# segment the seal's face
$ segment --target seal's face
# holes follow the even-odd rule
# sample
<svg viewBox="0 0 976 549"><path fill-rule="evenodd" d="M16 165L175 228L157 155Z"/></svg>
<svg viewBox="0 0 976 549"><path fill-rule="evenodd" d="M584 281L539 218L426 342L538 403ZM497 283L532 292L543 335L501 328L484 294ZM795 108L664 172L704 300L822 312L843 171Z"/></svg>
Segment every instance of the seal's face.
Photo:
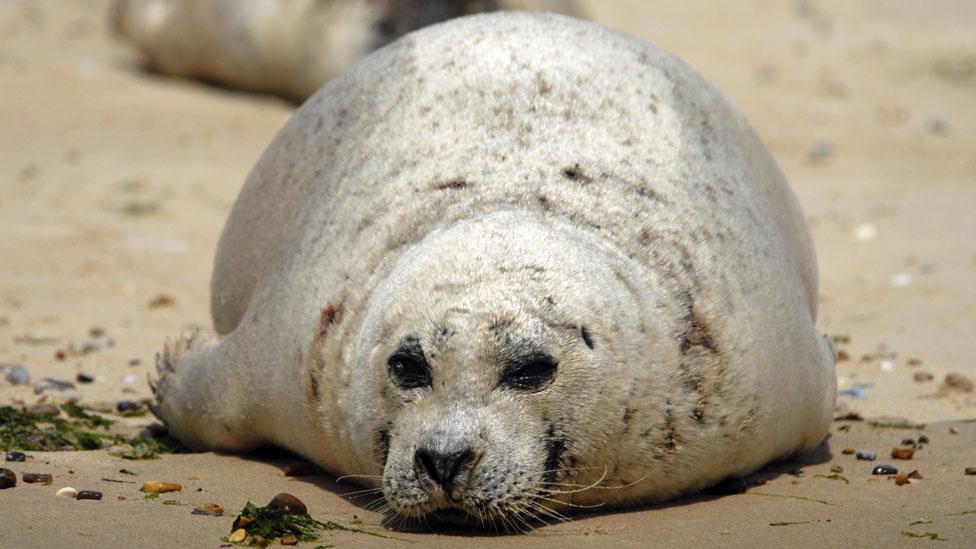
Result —
<svg viewBox="0 0 976 549"><path fill-rule="evenodd" d="M394 338L385 362L387 381L386 392L397 408L392 426L376 435L384 458L383 492L394 514L409 517L464 515L480 520L513 520L522 515L553 515L552 504L561 481L573 472L577 453L575 427L585 410L580 407L575 389L600 385L591 376L592 335L581 325L550 326L530 314L499 315L497 305L489 315L464 307L453 307L436 323L427 322Z"/></svg>

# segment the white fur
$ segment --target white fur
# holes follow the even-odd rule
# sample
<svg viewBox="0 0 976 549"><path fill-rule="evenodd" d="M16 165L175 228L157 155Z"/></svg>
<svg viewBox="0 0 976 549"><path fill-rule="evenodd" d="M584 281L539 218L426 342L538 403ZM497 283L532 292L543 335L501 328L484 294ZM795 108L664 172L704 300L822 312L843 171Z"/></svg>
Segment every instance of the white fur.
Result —
<svg viewBox="0 0 976 549"><path fill-rule="evenodd" d="M278 94L297 101L304 100L326 82L374 49L405 33L429 24L466 14L497 9L549 10L573 15L577 10L571 0L160 0L116 0L112 9L112 24L119 34L140 49L149 66L163 74L214 81L233 88Z"/></svg>
<svg viewBox="0 0 976 549"><path fill-rule="evenodd" d="M487 518L546 512L538 495L581 504L647 502L689 492L819 444L827 431L836 392L832 352L815 327L817 288L813 247L795 200L766 148L725 98L684 64L652 46L597 25L554 15L497 14L468 17L418 31L374 53L322 89L292 116L251 173L227 222L216 257L211 308L218 339L174 342L160 360L159 413L177 437L197 446L241 450L266 442L292 449L338 474L384 475L384 491L394 512L413 517L454 504L426 483L412 462L417 447L474 447L480 461L459 475L465 488L453 496L469 513ZM534 345L559 360L553 384L534 394L498 386L500 374L510 354ZM432 370L433 388L404 390L393 385L385 363L400 340L413 333L423 346ZM548 482L595 487L561 494ZM558 471L546 477L547 451L558 455ZM390 433L388 459L381 444L383 431Z"/></svg>

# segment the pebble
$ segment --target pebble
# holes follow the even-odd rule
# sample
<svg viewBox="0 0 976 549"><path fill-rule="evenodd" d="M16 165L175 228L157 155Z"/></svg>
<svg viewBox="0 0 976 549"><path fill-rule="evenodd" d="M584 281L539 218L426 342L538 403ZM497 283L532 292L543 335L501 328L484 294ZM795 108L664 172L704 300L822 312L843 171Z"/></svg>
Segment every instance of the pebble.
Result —
<svg viewBox="0 0 976 549"><path fill-rule="evenodd" d="M7 382L13 385L25 385L30 383L30 375L27 369L21 365L6 364L4 365L0 365L5 372L5 378Z"/></svg>
<svg viewBox="0 0 976 549"><path fill-rule="evenodd" d="M874 467L872 471L872 475L896 475L898 472L897 468L886 464L882 464Z"/></svg>
<svg viewBox="0 0 976 549"><path fill-rule="evenodd" d="M944 381L944 385L948 388L964 392L973 392L974 388L974 382L961 374L953 372L947 375Z"/></svg>
<svg viewBox="0 0 976 549"><path fill-rule="evenodd" d="M5 489L15 487L17 482L16 476L13 471L4 468L0 468L0 489Z"/></svg>
<svg viewBox="0 0 976 549"><path fill-rule="evenodd" d="M317 467L313 464L308 462L300 462L286 465L283 469L284 476L294 477L311 476L317 475L318 471Z"/></svg>
<svg viewBox="0 0 976 549"><path fill-rule="evenodd" d="M78 495L78 491L72 487L66 487L59 489L56 493L57 496L65 497L70 498L74 498Z"/></svg>
<svg viewBox="0 0 976 549"><path fill-rule="evenodd" d="M290 533L288 533L281 537L280 540L281 545L286 546L293 546L298 545L298 541L297 537Z"/></svg>
<svg viewBox="0 0 976 549"><path fill-rule="evenodd" d="M807 157L809 162L813 164L820 164L825 162L833 156L834 152L833 146L829 143L825 142L819 142L809 151Z"/></svg>
<svg viewBox="0 0 976 549"><path fill-rule="evenodd" d="M957 428L953 426L950 426L948 430L950 434L958 434L959 432Z"/></svg>
<svg viewBox="0 0 976 549"><path fill-rule="evenodd" d="M89 374L81 372L77 374L76 379L77 382L86 384L91 383L95 380L93 376Z"/></svg>
<svg viewBox="0 0 976 549"><path fill-rule="evenodd" d="M902 460L908 460L912 459L915 452L915 448L893 448L891 452L892 458Z"/></svg>
<svg viewBox="0 0 976 549"><path fill-rule="evenodd" d="M920 437L919 435L918 442L921 444L926 444L930 442L930 438L925 435L921 435Z"/></svg>
<svg viewBox="0 0 976 549"><path fill-rule="evenodd" d="M906 438L901 440L901 445L906 446L914 446L915 444L915 440L911 438Z"/></svg>
<svg viewBox="0 0 976 549"><path fill-rule="evenodd" d="M212 503L208 503L200 506L194 507L191 513L195 515L216 516L222 516L224 512L224 509L218 505Z"/></svg>
<svg viewBox="0 0 976 549"><path fill-rule="evenodd" d="M144 405L141 403L129 400L119 401L116 405L116 412L122 413L144 409Z"/></svg>
<svg viewBox="0 0 976 549"><path fill-rule="evenodd" d="M45 403L41 404L37 404L30 406L27 410L30 415L37 416L58 416L61 411L57 405L50 403Z"/></svg>
<svg viewBox="0 0 976 549"><path fill-rule="evenodd" d="M929 119L926 125L929 132L934 135L944 136L948 134L950 129L949 123L945 119L937 117Z"/></svg>
<svg viewBox="0 0 976 549"><path fill-rule="evenodd" d="M844 468L842 466L836 465L831 467L831 472L839 474L844 472Z"/></svg>
<svg viewBox="0 0 976 549"><path fill-rule="evenodd" d="M141 365L141 360L137 358L129 359L128 366L132 367Z"/></svg>
<svg viewBox="0 0 976 549"><path fill-rule="evenodd" d="M182 487L179 483L172 483L154 480L145 481L141 489L142 492L153 493L164 493L176 491L181 491Z"/></svg>
<svg viewBox="0 0 976 549"><path fill-rule="evenodd" d="M103 495L101 492L90 490L85 490L77 492L76 499L81 500L101 500Z"/></svg>
<svg viewBox="0 0 976 549"><path fill-rule="evenodd" d="M307 508L305 504L296 497L287 493L278 493L266 506L266 507L278 510L285 514L303 515L307 513Z"/></svg>
<svg viewBox="0 0 976 549"><path fill-rule="evenodd" d="M858 451L856 454L856 459L861 460L873 461L876 459L876 455L874 452L866 451Z"/></svg>
<svg viewBox="0 0 976 549"><path fill-rule="evenodd" d="M976 467L966 467L964 471L966 475L976 475Z"/></svg>
<svg viewBox="0 0 976 549"><path fill-rule="evenodd" d="M934 380L934 377L932 373L921 371L923 372L916 372L913 374L913 378L916 383L922 383Z"/></svg>
<svg viewBox="0 0 976 549"><path fill-rule="evenodd" d="M89 328L89 336L93 338L99 338L105 334L105 329L101 327L96 327Z"/></svg>
<svg viewBox="0 0 976 549"><path fill-rule="evenodd" d="M847 455L851 455L855 453L856 451L855 449L851 448L845 448L842 450L842 454Z"/></svg>
<svg viewBox="0 0 976 549"><path fill-rule="evenodd" d="M25 483L42 483L49 484L54 481L52 475L44 473L22 473L22 478Z"/></svg>
<svg viewBox="0 0 976 549"><path fill-rule="evenodd" d="M854 231L854 236L856 240L863 242L874 240L878 235L878 229L876 225L868 223L864 223L857 226Z"/></svg>
<svg viewBox="0 0 976 549"><path fill-rule="evenodd" d="M895 478L895 484L899 486L905 485L910 483L908 475L902 473L898 473Z"/></svg>
<svg viewBox="0 0 976 549"><path fill-rule="evenodd" d="M69 382L57 380L50 378L45 378L34 384L34 393L39 394L47 390L58 391L64 391L74 389L75 385Z"/></svg>
<svg viewBox="0 0 976 549"><path fill-rule="evenodd" d="M123 377L122 382L123 384L127 385L131 385L135 383L138 379L136 375L130 374L128 374Z"/></svg>
<svg viewBox="0 0 976 549"><path fill-rule="evenodd" d="M25 461L27 455L22 452L18 451L6 451L5 454L5 460L9 462L21 462Z"/></svg>
<svg viewBox="0 0 976 549"><path fill-rule="evenodd" d="M232 543L238 543L243 542L247 534L244 528L239 528L228 536L228 541Z"/></svg>

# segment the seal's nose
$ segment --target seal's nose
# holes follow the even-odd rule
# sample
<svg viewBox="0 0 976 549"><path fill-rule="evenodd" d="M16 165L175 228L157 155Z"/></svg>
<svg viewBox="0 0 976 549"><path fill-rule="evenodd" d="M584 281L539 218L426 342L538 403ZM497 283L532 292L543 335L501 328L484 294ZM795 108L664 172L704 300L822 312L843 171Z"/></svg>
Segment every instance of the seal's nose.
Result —
<svg viewBox="0 0 976 549"><path fill-rule="evenodd" d="M442 487L445 492L449 493L454 480L462 468L469 461L473 454L470 448L444 453L426 448L417 448L415 455L414 463L418 473L426 474L429 478Z"/></svg>

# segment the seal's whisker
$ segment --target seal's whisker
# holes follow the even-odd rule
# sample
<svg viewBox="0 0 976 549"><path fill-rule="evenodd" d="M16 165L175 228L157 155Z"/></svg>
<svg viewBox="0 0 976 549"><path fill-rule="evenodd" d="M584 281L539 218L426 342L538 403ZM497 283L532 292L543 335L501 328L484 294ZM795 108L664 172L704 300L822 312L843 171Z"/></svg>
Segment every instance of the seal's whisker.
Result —
<svg viewBox="0 0 976 549"><path fill-rule="evenodd" d="M359 490L339 494L340 496L353 498L358 497L369 494L379 493L384 490L381 488L371 488L367 489Z"/></svg>
<svg viewBox="0 0 976 549"><path fill-rule="evenodd" d="M347 474L349 475L344 475L336 478L337 483L350 478L361 478L378 480L382 480L383 476L381 475Z"/></svg>

